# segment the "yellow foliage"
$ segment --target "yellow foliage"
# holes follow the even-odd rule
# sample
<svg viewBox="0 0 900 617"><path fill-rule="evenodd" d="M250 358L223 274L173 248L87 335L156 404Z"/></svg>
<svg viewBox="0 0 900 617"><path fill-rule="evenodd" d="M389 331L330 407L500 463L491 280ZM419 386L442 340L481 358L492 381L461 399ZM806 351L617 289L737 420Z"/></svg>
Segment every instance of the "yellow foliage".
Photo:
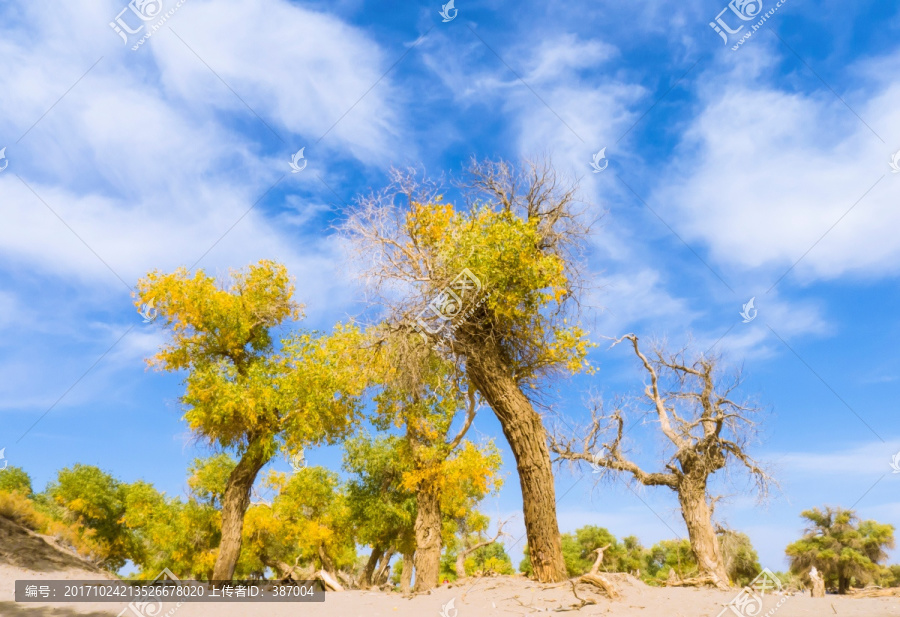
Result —
<svg viewBox="0 0 900 617"><path fill-rule="evenodd" d="M0 515L32 530L39 531L46 527L48 520L46 516L36 510L32 502L27 497L16 491L10 492L4 491L0 491Z"/></svg>
<svg viewBox="0 0 900 617"><path fill-rule="evenodd" d="M459 211L439 198L430 203L413 203L406 216L404 232L410 243L400 260L428 262L428 275L435 283L448 282L466 267L482 282L482 294L492 327L504 333L504 341L516 347L516 373L526 382L544 369L558 367L572 373L587 368L586 356L591 345L582 329L565 325L561 309L568 298L569 285L566 256L547 249L539 218L525 218L508 209L498 209L488 204L477 206L473 211Z"/></svg>
<svg viewBox="0 0 900 617"><path fill-rule="evenodd" d="M183 267L168 275L155 270L139 281L135 304L153 302L163 323L170 329L171 339L148 361L151 366L168 371L189 370L182 399L186 406L185 418L193 432L225 447L246 446L250 435L264 444L268 455L275 454L277 437L283 439L288 450L340 436L357 417L356 398L365 386L364 377L351 370L356 363L350 362L357 333L352 327L337 327L332 337L306 332L293 333L278 344L272 337L276 326L301 317L301 306L293 301L294 286L284 265L264 260L244 271L232 271L229 282L221 283L201 270L192 275Z"/></svg>

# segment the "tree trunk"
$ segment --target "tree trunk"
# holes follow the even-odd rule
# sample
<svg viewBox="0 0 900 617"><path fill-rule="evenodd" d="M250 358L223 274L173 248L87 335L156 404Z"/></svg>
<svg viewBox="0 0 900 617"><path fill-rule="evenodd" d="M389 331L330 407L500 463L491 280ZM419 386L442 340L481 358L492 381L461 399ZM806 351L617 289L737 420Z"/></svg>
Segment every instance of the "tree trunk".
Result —
<svg viewBox="0 0 900 617"><path fill-rule="evenodd" d="M850 581L850 577L843 575L838 575L838 593L842 595L847 593L849 587Z"/></svg>
<svg viewBox="0 0 900 617"><path fill-rule="evenodd" d="M414 554L404 553L403 557L401 579L401 593L408 594L410 591L414 565Z"/></svg>
<svg viewBox="0 0 900 617"><path fill-rule="evenodd" d="M821 574L818 573L816 568L812 567L809 575L812 583L811 592L811 597L816 598L825 598L825 586L824 579Z"/></svg>
<svg viewBox="0 0 900 617"><path fill-rule="evenodd" d="M212 578L219 581L232 580L235 568L240 555L244 517L250 501L250 492L259 471L271 457L265 453L265 442L259 438L251 441L248 447L238 463L231 473L227 482L223 501L222 514L221 540Z"/></svg>
<svg viewBox="0 0 900 617"><path fill-rule="evenodd" d="M383 556L379 567L374 579L374 583L377 585L381 585L386 583L390 575L390 561L396 551L392 550L388 550Z"/></svg>
<svg viewBox="0 0 900 617"><path fill-rule="evenodd" d="M721 558L719 544L712 522L712 514L706 498L706 484L696 484L689 482L682 482L677 491L683 515L688 531L691 548L699 569L699 577L710 576L715 582L717 587L724 588L729 587L728 576Z"/></svg>
<svg viewBox="0 0 900 617"><path fill-rule="evenodd" d="M440 572L440 558L442 546L441 527L440 494L435 479L425 479L419 485L416 492L417 512L414 529L416 546L415 555L415 583L413 591L420 592L429 590L437 586Z"/></svg>
<svg viewBox="0 0 900 617"><path fill-rule="evenodd" d="M523 511L528 547L534 574L539 582L556 582L566 580L567 576L557 519L554 481L546 434L541 418L522 391L503 362L500 349L490 340L482 340L480 345L482 353L472 353L466 359L468 375L475 387L492 408L500 423L504 434L516 460L523 501Z"/></svg>
<svg viewBox="0 0 900 617"><path fill-rule="evenodd" d="M466 577L465 566L465 560L468 553L461 548L456 557L455 568L457 578L461 579Z"/></svg>
<svg viewBox="0 0 900 617"><path fill-rule="evenodd" d="M322 567L325 571L334 576L336 572L336 569L333 562L330 558L325 551L323 544L319 544L318 549L318 553Z"/></svg>
<svg viewBox="0 0 900 617"><path fill-rule="evenodd" d="M374 546L359 580L358 585L362 590L371 587L376 566L379 560L384 554L384 550L380 545Z"/></svg>

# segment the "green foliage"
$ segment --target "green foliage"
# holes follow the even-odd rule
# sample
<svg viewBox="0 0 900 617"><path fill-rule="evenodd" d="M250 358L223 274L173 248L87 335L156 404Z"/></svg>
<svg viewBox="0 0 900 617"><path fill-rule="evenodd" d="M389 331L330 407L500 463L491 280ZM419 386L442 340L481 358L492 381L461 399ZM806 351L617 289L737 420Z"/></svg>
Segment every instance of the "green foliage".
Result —
<svg viewBox="0 0 900 617"><path fill-rule="evenodd" d="M317 568L337 570L353 566L356 561L355 539L350 519L351 511L347 497L336 473L321 467L305 467L289 475L273 472L265 483L278 492L271 505L261 504L250 507L245 522L242 557L238 564L238 572L262 576L269 567L276 572L279 563L313 564Z"/></svg>
<svg viewBox="0 0 900 617"><path fill-rule="evenodd" d="M639 574L641 579L652 585L667 580L671 568L681 579L697 575L698 569L688 540L664 540L647 549L642 545L637 537L630 535L618 541L606 528L589 525L578 529L573 533L562 534L561 543L568 574L571 578L588 572L596 559L595 549L608 545L600 567L600 571ZM761 570L755 550L745 534L727 531L718 536L729 576L735 584L743 585L751 581ZM525 557L518 568L525 573L531 575L531 566L526 546Z"/></svg>
<svg viewBox="0 0 900 617"><path fill-rule="evenodd" d="M85 533L98 547L97 559L106 568L115 571L122 567L133 551L133 538L122 522L125 513L128 488L109 474L94 466L76 464L71 469L65 468L59 471L55 482L49 485L46 492L54 504L61 509L63 518L74 521L85 529Z"/></svg>
<svg viewBox="0 0 900 617"><path fill-rule="evenodd" d="M609 551L615 548L617 543L616 539L609 531L604 528L589 525L578 529L574 534L562 534L562 549L569 577L580 575L589 571L596 558L595 550L607 545L611 545Z"/></svg>
<svg viewBox="0 0 900 617"><path fill-rule="evenodd" d="M845 593L853 584L860 585L873 581L881 572L880 564L888 557L885 549L894 548L894 526L887 524L881 524L871 520L860 521L853 511L840 508L827 507L823 510L816 508L802 512L801 516L810 523L801 539L785 548L791 564L791 571L806 576L812 567L816 567L825 579L826 586L837 589L839 593Z"/></svg>
<svg viewBox="0 0 900 617"><path fill-rule="evenodd" d="M697 574L698 568L690 546L689 539L680 540L663 540L649 549L647 559L647 575L650 579L660 581L667 579L670 569L673 569L679 578L686 578Z"/></svg>
<svg viewBox="0 0 900 617"><path fill-rule="evenodd" d="M757 554L752 545L750 538L745 534L738 532L727 530L718 534L720 553L725 564L726 571L733 584L740 587L748 585L762 570Z"/></svg>
<svg viewBox="0 0 900 617"><path fill-rule="evenodd" d="M135 545L130 558L140 568L137 578L149 579L154 577L164 568L168 568L179 577L207 580L211 577L220 538L221 515L218 509L192 496L186 501L176 498L168 498L147 482L137 482L129 486L126 502L126 511L123 522L131 532L135 540Z"/></svg>
<svg viewBox="0 0 900 617"><path fill-rule="evenodd" d="M647 550L642 545L636 536L627 536L613 546L608 552L603 564L609 564L608 571L618 572L635 573L639 572L643 573L645 566Z"/></svg>
<svg viewBox="0 0 900 617"><path fill-rule="evenodd" d="M414 547L414 526L416 508L415 493L403 485L403 474L410 469L408 460L402 456L403 440L396 436L373 438L364 433L345 442L343 467L351 476L346 486L351 522L358 541L362 544L385 549L391 546L402 552L410 552Z"/></svg>
<svg viewBox="0 0 900 617"><path fill-rule="evenodd" d="M533 567L530 558L529 549L527 544L524 549L524 556L520 563L518 567L519 572L524 573L526 576L531 577L533 576Z"/></svg>
<svg viewBox="0 0 900 617"><path fill-rule="evenodd" d="M4 469L0 470L0 491L7 492L17 492L27 497L32 496L32 485L30 476L21 468L13 466L9 466Z"/></svg>
<svg viewBox="0 0 900 617"><path fill-rule="evenodd" d="M497 542L478 548L468 555L465 561L465 572L469 576L479 572L485 575L490 574L508 575L516 573L502 543L498 542Z"/></svg>
<svg viewBox="0 0 900 617"><path fill-rule="evenodd" d="M900 564L894 564L883 568L880 574L879 580L877 582L880 586L887 587L900 587Z"/></svg>
<svg viewBox="0 0 900 617"><path fill-rule="evenodd" d="M668 545L658 545L654 547L661 564L649 564L651 552L643 547L637 537L629 536L619 541L606 528L590 525L578 529L573 533L566 533L561 536L561 544L568 575L576 576L589 572L596 559L595 550L608 545L604 553L604 558L600 566L600 571L638 573L646 579L650 569L655 576L664 563L670 558ZM528 550L526 546L525 556L518 569L530 576L532 571Z"/></svg>
<svg viewBox="0 0 900 617"><path fill-rule="evenodd" d="M205 459L195 459L189 470L188 484L193 495L201 502L208 504L217 509L221 507L227 484L230 475L237 463L232 456L226 453L220 453L212 457Z"/></svg>
<svg viewBox="0 0 900 617"><path fill-rule="evenodd" d="M445 550L442 554L440 559L439 580L442 582L446 580L451 582L457 580L455 568L456 558L456 554L449 550Z"/></svg>

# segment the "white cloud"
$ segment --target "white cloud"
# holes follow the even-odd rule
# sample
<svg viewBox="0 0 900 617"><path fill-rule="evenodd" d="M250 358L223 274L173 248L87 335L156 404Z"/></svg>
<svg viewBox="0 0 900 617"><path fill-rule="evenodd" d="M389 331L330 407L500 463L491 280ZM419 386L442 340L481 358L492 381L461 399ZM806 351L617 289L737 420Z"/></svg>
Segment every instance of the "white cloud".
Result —
<svg viewBox="0 0 900 617"><path fill-rule="evenodd" d="M777 461L778 466L796 478L807 478L811 476L823 476L822 486L826 485L823 477L846 476L858 477L867 474L891 473L890 463L894 454L900 451L900 440L895 439L885 443L880 441L860 444L843 450L822 453L810 452L790 452L769 454L767 458Z"/></svg>
<svg viewBox="0 0 900 617"><path fill-rule="evenodd" d="M236 131L235 125L255 122L250 113L179 40L163 29L138 52L109 53L9 154L13 164L0 179L6 223L0 231L0 253L53 274L124 290L107 269L13 174L20 174L77 234L129 284L149 269L190 265L228 231L228 235L200 265L206 267L239 267L262 257L281 259L303 279L300 294L320 303L333 298L331 291L340 273L333 264L337 250L330 240L312 232L303 216L269 220L261 206L246 212L288 168L287 160L259 154L256 143ZM171 23L260 114L290 139L292 131L320 135L382 75L385 54L359 30L332 17L277 0L253 4L242 2L213 3L194 0L184 5ZM106 38L92 46L102 52L120 42L106 24L117 11L115 3L92 3L85 12L26 12L14 35L2 38L6 56L19 59L0 68L0 88L9 94L3 105L11 111L0 123L11 134L21 133L88 67L84 55L59 54L58 22L76 21L81 33L98 19ZM389 77L384 79L333 131L328 143L371 162L371 153L391 143L398 130ZM322 158L312 161L303 178L288 173L278 189L304 196L324 192L314 174L328 175ZM55 80L47 72L49 66L57 67ZM24 41L20 33L28 31L33 41ZM224 113L211 117L210 106ZM296 195L291 203L299 211Z"/></svg>
<svg viewBox="0 0 900 617"><path fill-rule="evenodd" d="M279 131L292 152L304 144L311 149L307 156L321 152L312 141L320 138L337 122L321 146L346 148L360 160L380 163L379 153L392 150L401 129L393 102L395 95L389 79L380 80L395 59L376 45L363 31L327 14L313 11L283 0L266 0L250 3L239 0L193 1L183 5L175 31L246 103ZM210 106L243 114L251 114L206 66L173 35L151 39L160 68L163 87L192 105L207 111Z"/></svg>
<svg viewBox="0 0 900 617"><path fill-rule="evenodd" d="M804 280L845 275L896 275L900 261L900 240L894 230L900 226L900 211L894 206L900 193L900 185L888 166L889 156L900 144L884 144L846 106L824 87L812 95L789 91L768 85L765 68L774 68L775 61L763 47L745 50L736 68L724 74L708 71L703 77L700 93L703 109L687 128L669 174L662 178L652 201L666 205L666 216L689 242L706 243L715 261L745 269L764 268L772 275L772 283L833 227L796 267L794 272ZM900 132L900 112L894 104L900 92L900 83L882 75L882 81L868 83L866 91L844 93L855 111L886 140ZM882 181L863 199L863 195L882 177Z"/></svg>
<svg viewBox="0 0 900 617"><path fill-rule="evenodd" d="M633 269L627 269L610 276L603 277L587 301L598 314L595 330L602 335L617 337L630 332L644 324L653 323L659 328L673 326L680 329L688 326L699 314L691 308L686 300L674 297L666 288L659 270L638 267Z"/></svg>
<svg viewBox="0 0 900 617"><path fill-rule="evenodd" d="M19 143L8 143L9 168L0 176L0 198L5 222L0 227L0 254L8 268L27 272L38 282L18 296L0 295L0 327L13 318L19 331L45 336L4 364L4 408L47 408L126 328L118 308L140 325L127 290L94 251L130 286L150 269L170 270L193 263L219 241L198 266L218 275L264 258L282 261L296 278L297 300L306 304L309 327L328 328L337 310L352 304L337 242L326 232L322 202L334 198L315 177L330 179L329 160L358 156L366 165L384 162L372 154L391 146L403 131L389 74L333 129L303 174L289 174L288 157L301 144L271 154L273 139L236 97L165 27L134 53L107 26L126 3L110 0L47 8L28 4L0 26L0 53L12 61L0 65L1 131L14 139L47 113ZM392 61L361 29L282 0L217 3L189 0L169 23L288 141L317 139L373 85ZM144 330L129 335L97 369L100 384L84 382L64 400L68 406L102 390L116 371L134 367L159 341ZM38 384L49 368L61 381L58 390ZM284 179L269 200L249 209L282 174ZM272 213L271 203L286 192L284 211ZM53 214L15 175L21 176L60 218ZM102 55L102 60L64 96L60 98ZM22 335L8 339L21 348Z"/></svg>

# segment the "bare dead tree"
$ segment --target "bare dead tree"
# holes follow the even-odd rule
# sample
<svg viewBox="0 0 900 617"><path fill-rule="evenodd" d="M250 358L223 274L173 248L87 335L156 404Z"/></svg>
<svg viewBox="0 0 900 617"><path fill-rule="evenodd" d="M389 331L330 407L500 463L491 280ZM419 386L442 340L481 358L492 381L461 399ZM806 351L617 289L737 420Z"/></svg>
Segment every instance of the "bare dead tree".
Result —
<svg viewBox="0 0 900 617"><path fill-rule="evenodd" d="M438 186L418 180L418 173L394 171L390 187L361 201L341 229L354 247L372 303L385 307L387 323L399 331L416 332L453 362L497 416L517 462L527 539L536 578L547 583L567 578L560 543L553 474L544 423L534 404L541 378L564 371L567 365L554 350L555 334L577 320L579 292L582 286L579 252L588 231L580 211L576 183L562 180L547 160L517 168L505 162L473 162L467 178L462 183L469 209L450 209L461 217L451 221L452 231L433 226L433 212L422 205L443 204ZM421 317L475 259L482 266L478 274L483 293L454 318L453 328L430 329ZM505 266L513 255L561 264L557 283L561 288L552 303L546 303L546 293L525 277L515 278ZM486 220L509 231L524 221L531 232L494 236L483 227ZM510 305L534 308L512 316L502 309ZM506 304L498 311L497 296ZM484 301L488 294L496 294L491 302ZM486 211L498 216L482 216Z"/></svg>
<svg viewBox="0 0 900 617"><path fill-rule="evenodd" d="M624 473L644 486L664 486L676 492L686 525L692 550L699 567L699 578L721 587L728 587L728 579L712 519L712 510L717 497L709 495L709 477L735 462L750 474L762 499L773 482L769 474L747 454L747 443L755 433L755 423L751 416L760 410L748 404L736 402L732 395L741 383L740 373L727 383L719 376L719 359L702 357L689 361L684 350L670 354L658 345L649 358L639 347L637 335L630 334L614 341L613 347L627 340L648 376L642 396L634 406L622 399L608 410L599 399L591 406L592 421L582 439L556 430L552 436L550 448L562 461L585 462L613 473ZM660 471L646 471L627 457L624 448L626 414L649 414L665 438L667 459Z"/></svg>

